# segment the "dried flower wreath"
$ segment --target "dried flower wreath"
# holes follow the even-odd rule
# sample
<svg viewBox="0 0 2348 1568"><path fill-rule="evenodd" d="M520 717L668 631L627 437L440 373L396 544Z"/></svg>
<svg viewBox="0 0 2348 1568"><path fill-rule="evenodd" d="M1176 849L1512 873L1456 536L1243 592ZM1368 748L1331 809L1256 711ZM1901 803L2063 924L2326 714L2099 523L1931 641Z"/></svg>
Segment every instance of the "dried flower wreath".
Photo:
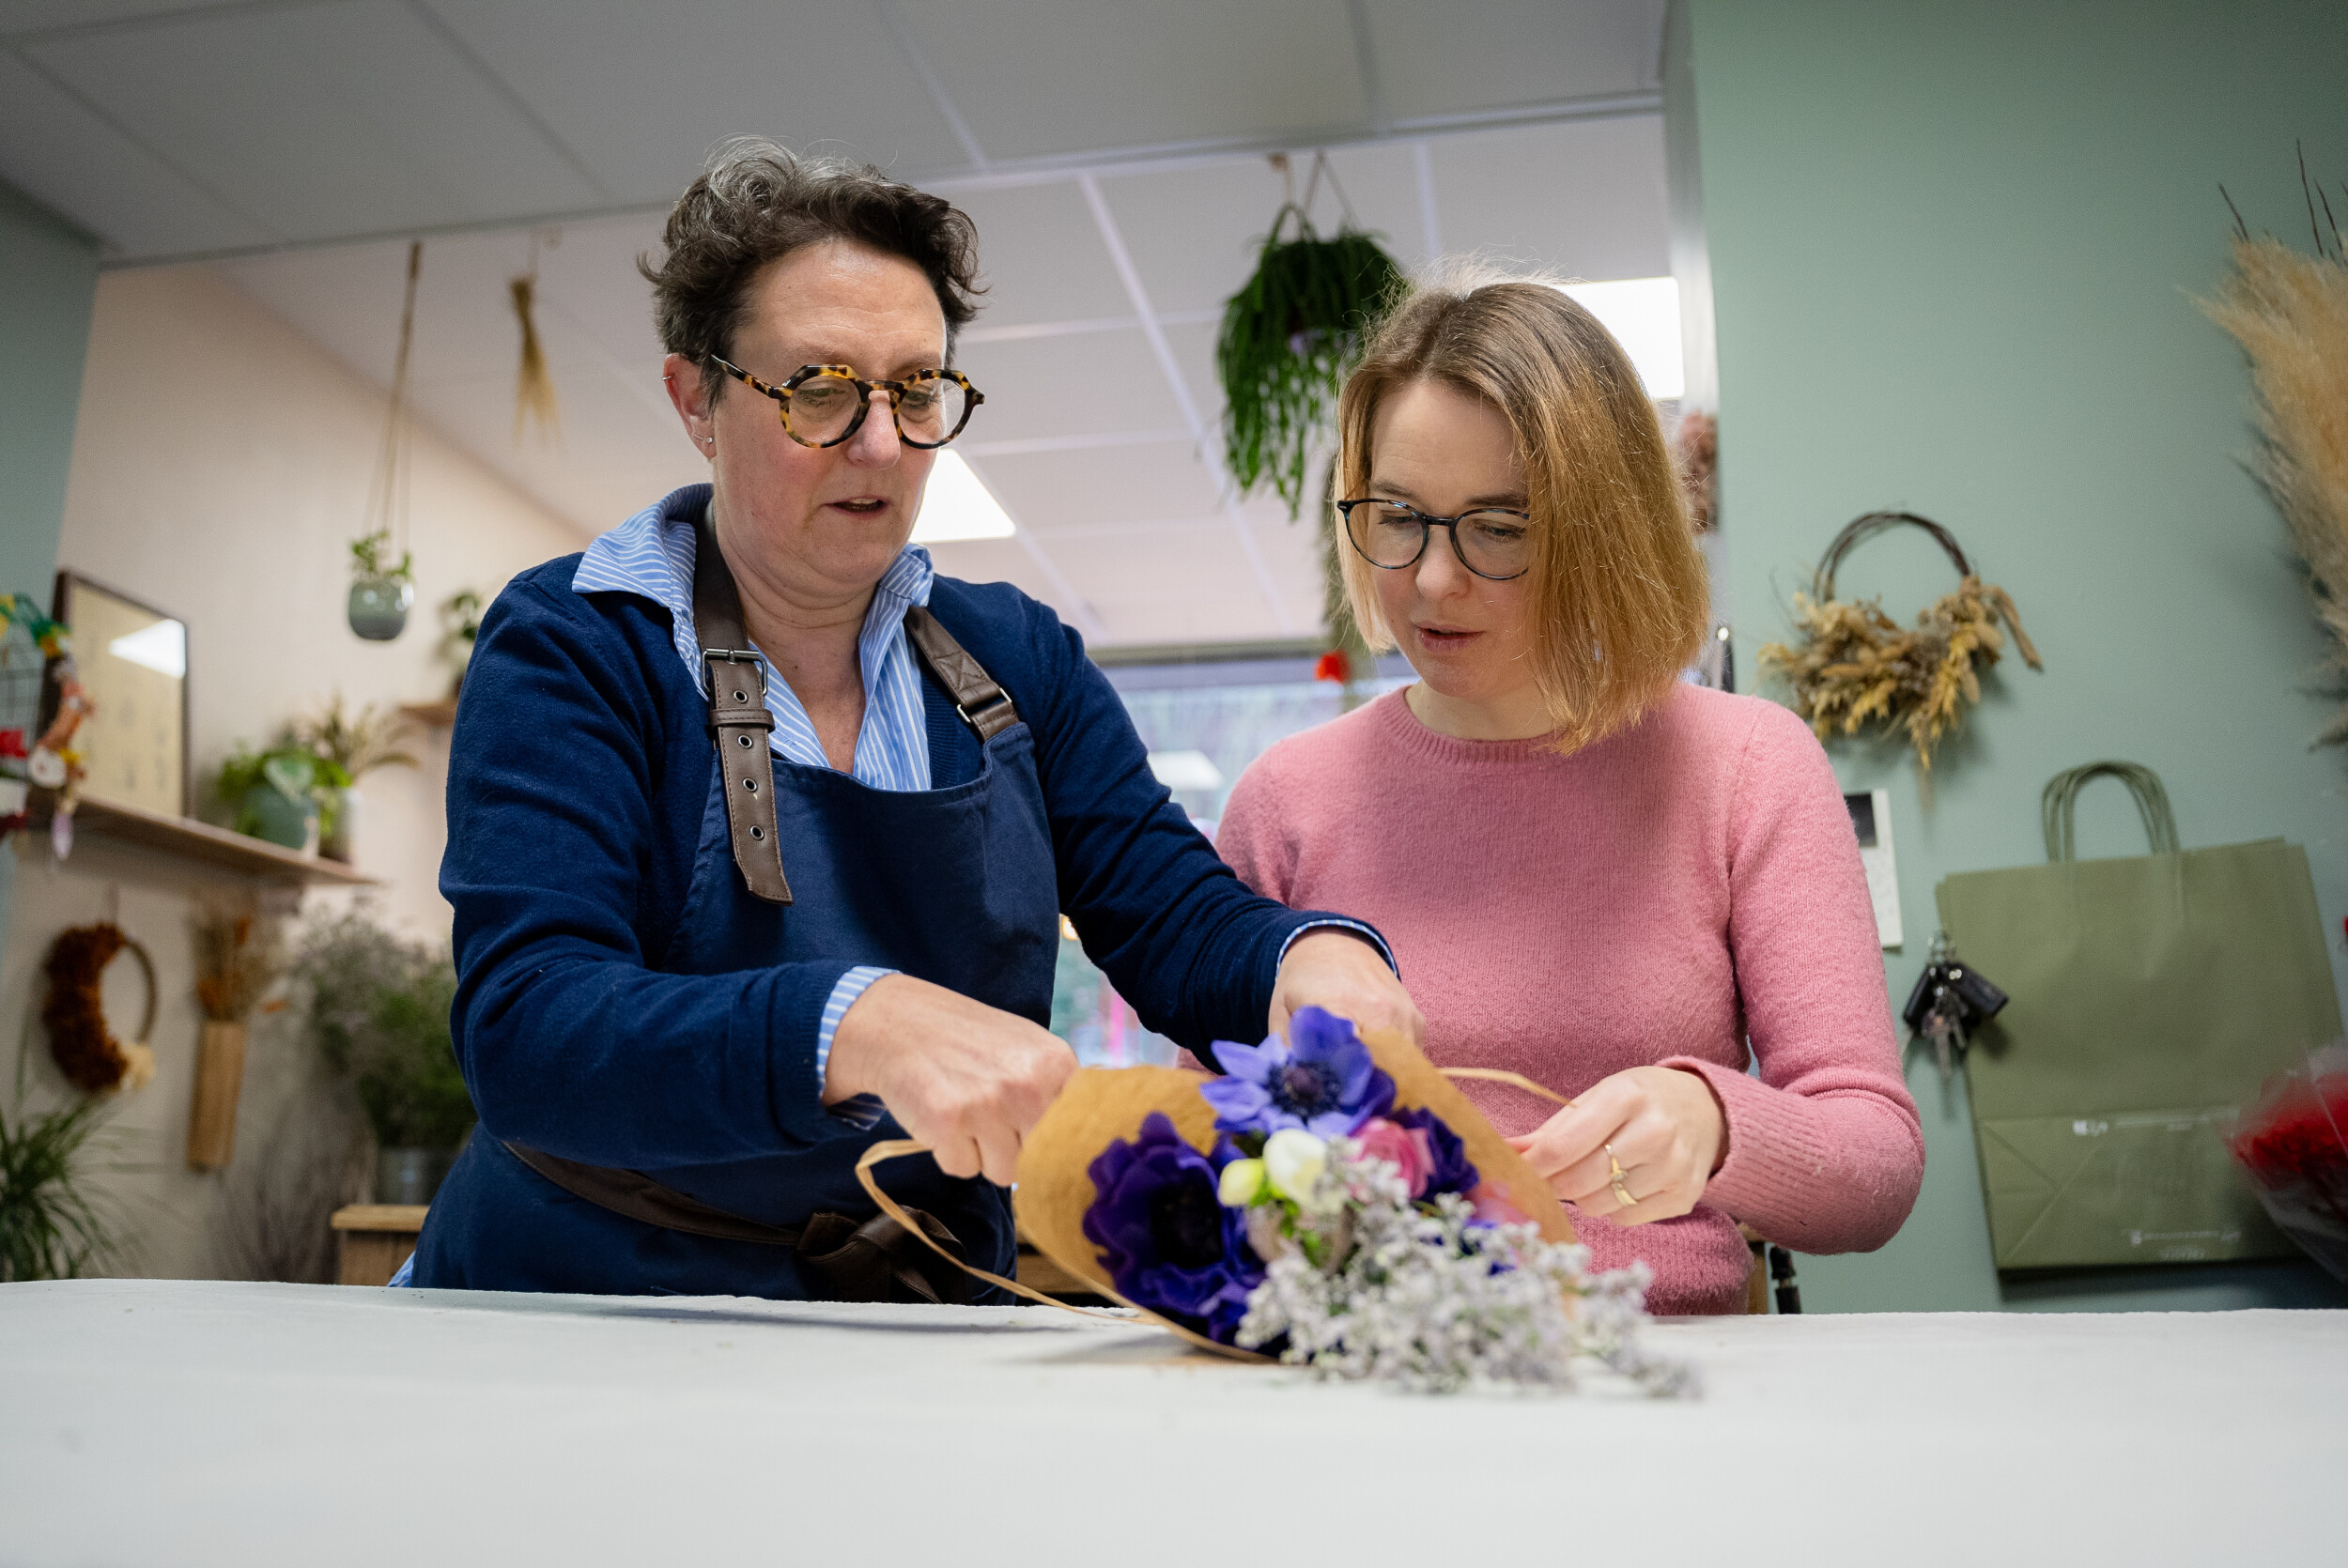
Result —
<svg viewBox="0 0 2348 1568"><path fill-rule="evenodd" d="M1905 731L1925 771L1942 736L1963 723L1964 705L1980 701L1979 671L1997 663L2004 642L1997 623L2002 620L2031 668L2044 669L2009 594L1999 586L1983 583L1949 530L1906 512L1877 512L1858 517L1835 536L1817 570L1811 593L1793 596L1793 618L1801 637L1794 646L1768 643L1756 654L1762 669L1779 674L1792 689L1795 707L1823 741L1835 730L1853 735L1872 722ZM1859 543L1901 523L1922 527L1940 544L1961 575L1960 585L1921 614L1913 630L1904 630L1882 611L1879 601L1847 602L1835 598L1833 575L1846 554Z"/></svg>
<svg viewBox="0 0 2348 1568"><path fill-rule="evenodd" d="M155 1073L154 1054L145 1041L151 1033L157 1007L156 977L152 962L144 947L110 922L66 930L57 937L45 964L51 983L41 1016L50 1033L52 1053L61 1071L76 1087L91 1094L141 1088ZM146 1013L135 1041L117 1040L108 1026L103 1008L102 976L107 965L126 947L139 962L148 985Z"/></svg>

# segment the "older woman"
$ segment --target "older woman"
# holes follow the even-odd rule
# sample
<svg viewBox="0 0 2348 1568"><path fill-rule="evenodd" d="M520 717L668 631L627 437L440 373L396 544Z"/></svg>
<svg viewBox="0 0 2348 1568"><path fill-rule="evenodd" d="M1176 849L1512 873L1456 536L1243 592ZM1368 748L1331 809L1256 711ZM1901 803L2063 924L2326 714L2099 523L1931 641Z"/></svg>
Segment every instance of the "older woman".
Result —
<svg viewBox="0 0 2348 1568"><path fill-rule="evenodd" d="M1021 1141L1074 1064L1045 1028L1061 912L1145 1020L1180 1041L1253 1037L1307 1002L1417 1030L1374 930L1333 916L1298 915L1244 889L1169 801L1112 689L1049 610L1008 586L954 582L907 542L934 459L984 401L951 365L952 333L974 315L974 230L962 212L877 173L741 141L725 146L673 208L654 283L669 397L713 482L678 490L575 555L517 576L484 620L453 742L443 889L456 908L456 1043L482 1123L426 1221L412 1283L497 1289L960 1299L967 1280L872 1208L853 1172L875 1139L912 1136L935 1153L883 1168L889 1186L942 1244L996 1273L1012 1267L1012 1180Z"/></svg>
<svg viewBox="0 0 2348 1568"><path fill-rule="evenodd" d="M1438 1064L1507 1068L1574 1098L1563 1112L1491 1083L1464 1086L1585 1218L1581 1233L1602 1268L1644 1258L1657 1273L1650 1304L1667 1313L1738 1311L1750 1260L1738 1221L1804 1252L1872 1249L1893 1234L1916 1197L1923 1161L1917 1115L1899 1071L1868 895L1853 833L1826 756L1800 720L1781 706L1677 683L1707 630L1706 581L1652 407L1624 354L1586 312L1545 282L1470 276L1423 288L1388 317L1341 396L1339 471L1348 602L1374 646L1401 648L1419 682L1271 749L1234 788L1217 840L1249 886L1291 903L1329 903L1370 918L1387 937L1428 1021L1428 1051Z"/></svg>

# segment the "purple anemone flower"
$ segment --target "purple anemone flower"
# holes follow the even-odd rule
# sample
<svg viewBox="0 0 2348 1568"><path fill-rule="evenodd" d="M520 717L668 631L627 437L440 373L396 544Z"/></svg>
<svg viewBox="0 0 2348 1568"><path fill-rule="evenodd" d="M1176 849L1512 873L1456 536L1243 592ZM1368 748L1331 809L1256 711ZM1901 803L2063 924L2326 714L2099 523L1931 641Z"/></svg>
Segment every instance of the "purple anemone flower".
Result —
<svg viewBox="0 0 2348 1568"><path fill-rule="evenodd" d="M1230 1343L1246 1308L1247 1296L1264 1278L1263 1265L1245 1240L1243 1211L1222 1206L1217 1192L1218 1164L1186 1144L1164 1113L1151 1113L1135 1141L1115 1140L1088 1168L1097 1194L1083 1221L1083 1234L1104 1253L1117 1291L1132 1303L1163 1314L1221 1343Z"/></svg>
<svg viewBox="0 0 2348 1568"><path fill-rule="evenodd" d="M1200 1091L1218 1113L1217 1127L1227 1131L1268 1134L1283 1129L1300 1129L1323 1138L1350 1135L1370 1117L1384 1114L1395 1098L1392 1079L1377 1068L1351 1022L1312 1006L1293 1014L1288 1041L1272 1034L1259 1047L1218 1041L1213 1050L1227 1074L1203 1085Z"/></svg>
<svg viewBox="0 0 2348 1568"><path fill-rule="evenodd" d="M1466 1158L1463 1143L1442 1119L1429 1110L1420 1107L1387 1112L1388 1119L1405 1129L1424 1129L1428 1133L1434 1166L1422 1197L1429 1199L1444 1192L1471 1193L1482 1180L1476 1167Z"/></svg>

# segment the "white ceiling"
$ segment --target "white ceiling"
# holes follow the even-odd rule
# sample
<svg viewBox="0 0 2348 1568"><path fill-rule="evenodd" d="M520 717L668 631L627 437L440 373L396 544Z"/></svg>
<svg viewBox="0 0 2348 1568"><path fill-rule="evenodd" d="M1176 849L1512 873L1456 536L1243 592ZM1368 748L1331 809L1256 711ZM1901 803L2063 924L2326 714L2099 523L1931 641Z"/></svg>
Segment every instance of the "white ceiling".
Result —
<svg viewBox="0 0 2348 1568"><path fill-rule="evenodd" d="M951 197L977 220L991 292L960 361L989 399L958 446L1020 526L1013 540L936 546L944 571L1018 582L1105 643L1189 642L1311 635L1321 614L1309 534L1274 500L1233 499L1216 460L1215 326L1282 194L1262 148L1325 145L1356 217L1409 266L1440 253L1483 249L1596 280L1668 271L1663 161L1655 95L1661 0L1485 0L1439 8L1376 0L844 0L826 5L637 0L0 0L0 176L100 235L117 265L204 257L371 381L389 381L408 235L427 234L413 368L421 414L589 535L703 473L661 397L646 287L633 268L710 142L738 131L870 159ZM526 264L533 227L543 235L539 326L563 406L561 444L513 436L517 334L504 285ZM1325 188L1313 210L1325 229L1339 216Z"/></svg>

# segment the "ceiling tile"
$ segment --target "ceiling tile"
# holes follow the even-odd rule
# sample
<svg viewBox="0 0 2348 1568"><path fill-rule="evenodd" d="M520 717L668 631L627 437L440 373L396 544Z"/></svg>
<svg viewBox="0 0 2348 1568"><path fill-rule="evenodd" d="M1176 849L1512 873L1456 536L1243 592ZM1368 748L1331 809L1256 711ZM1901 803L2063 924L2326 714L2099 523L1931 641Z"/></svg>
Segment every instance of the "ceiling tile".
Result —
<svg viewBox="0 0 2348 1568"><path fill-rule="evenodd" d="M1412 0L1363 0L1386 114L1399 119L1462 113L1568 98L1633 93L1658 86L1664 0L1614 0L1602 5L1566 5L1554 0L1478 0L1473 5L1432 7Z"/></svg>
<svg viewBox="0 0 2348 1568"><path fill-rule="evenodd" d="M986 457L972 462L1019 526L1048 535L1058 530L1105 524L1124 524L1210 515L1217 507L1217 488L1213 475L1185 441Z"/></svg>
<svg viewBox="0 0 2348 1568"><path fill-rule="evenodd" d="M1658 276L1669 272L1667 200L1661 116L1643 115L1444 138L1430 144L1443 241L1448 253L1480 251L1591 280Z"/></svg>
<svg viewBox="0 0 2348 1568"><path fill-rule="evenodd" d="M232 248L268 243L275 237L231 209L114 128L14 55L0 51L0 177L100 238L112 254L131 258L163 253Z"/></svg>
<svg viewBox="0 0 2348 1568"><path fill-rule="evenodd" d="M966 439L990 441L1182 428L1182 415L1141 331L1135 329L967 345L960 352L961 368L984 393L986 403L975 412Z"/></svg>
<svg viewBox="0 0 2348 1568"><path fill-rule="evenodd" d="M34 43L25 51L150 146L169 148L176 161L252 218L293 238L361 234L583 208L607 200L510 101L409 9L390 0L346 0L340 4L204 14Z"/></svg>
<svg viewBox="0 0 2348 1568"><path fill-rule="evenodd" d="M433 8L580 158L618 201L670 202L695 177L711 143L744 132L767 137L800 151L855 157L890 167L939 168L966 163L959 144L870 3L776 6L764 0L670 0L654 7L636 0L427 0Z"/></svg>
<svg viewBox="0 0 2348 1568"><path fill-rule="evenodd" d="M939 573L969 582L1007 582L1053 607L1065 623L1082 624L1076 607L1060 602L1061 596L1017 539L952 542L927 546Z"/></svg>
<svg viewBox="0 0 2348 1568"><path fill-rule="evenodd" d="M981 268L988 285L978 322L985 328L1133 315L1133 307L1086 202L1074 182L1058 181L1040 185L944 192L977 223Z"/></svg>
<svg viewBox="0 0 2348 1568"><path fill-rule="evenodd" d="M1260 160L1103 179L1100 185L1154 309L1160 313L1219 310L1250 276L1259 247L1282 199L1279 177Z"/></svg>
<svg viewBox="0 0 2348 1568"><path fill-rule="evenodd" d="M895 0L919 46L987 156L1005 159L1193 140L1281 135L1353 125L1367 115L1344 0L1185 0L1185 4L1099 4L1097 0Z"/></svg>

